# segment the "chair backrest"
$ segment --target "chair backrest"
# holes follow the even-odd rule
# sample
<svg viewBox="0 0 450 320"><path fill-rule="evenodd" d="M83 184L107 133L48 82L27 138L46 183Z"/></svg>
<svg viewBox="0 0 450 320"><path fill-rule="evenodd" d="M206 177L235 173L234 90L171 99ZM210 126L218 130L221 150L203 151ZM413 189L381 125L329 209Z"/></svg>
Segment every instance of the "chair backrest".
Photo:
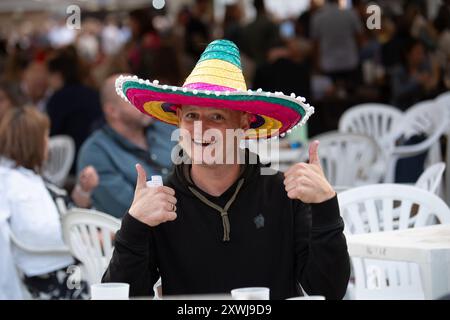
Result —
<svg viewBox="0 0 450 320"><path fill-rule="evenodd" d="M397 137L402 134L408 137L416 134L425 133L429 139L436 135L438 139L444 133L447 127L447 119L448 115L447 110L434 100L429 100L420 102L412 106L405 112L402 125L398 127L395 134Z"/></svg>
<svg viewBox="0 0 450 320"><path fill-rule="evenodd" d="M340 193L338 195L341 212L346 225L345 232L349 234L389 231L429 225L430 218L435 217L441 224L450 224L450 210L443 200L436 195L432 193L414 186L394 184L379 184L354 188Z"/></svg>
<svg viewBox="0 0 450 320"><path fill-rule="evenodd" d="M426 153L427 157L425 162L425 166L429 166L442 161L441 150L439 141L441 136L446 133L447 125L448 111L434 100L429 100L418 103L408 109L399 125L391 135L394 141L401 140L406 140L413 136L425 134L425 138L417 143L405 145L397 145L392 149L388 151L388 168L385 182L393 182L395 178L396 165L398 160L404 158L408 158Z"/></svg>
<svg viewBox="0 0 450 320"><path fill-rule="evenodd" d="M68 245L73 256L82 262L85 268L86 273L86 278L89 284L93 284L101 282L101 278L107 267L112 256L113 248L113 238L116 232L120 227L120 220L101 212L93 210L75 208L70 210L62 217L63 233L64 239Z"/></svg>
<svg viewBox="0 0 450 320"><path fill-rule="evenodd" d="M439 162L429 167L424 171L416 182L415 186L426 190L433 193L437 193L439 189L438 188L440 185L442 178L444 172L446 167L445 163Z"/></svg>
<svg viewBox="0 0 450 320"><path fill-rule="evenodd" d="M345 234L353 234L389 231L423 226L432 224L436 221L446 224L450 224L450 210L441 198L432 193L414 186L390 184L380 184L355 188L338 194L339 203L342 216L345 222ZM355 280L355 299L386 299L390 298L409 299L423 299L423 293L418 266L411 263L376 260L351 257Z"/></svg>
<svg viewBox="0 0 450 320"><path fill-rule="evenodd" d="M75 144L73 139L68 136L60 135L51 137L49 143L49 156L47 161L44 166L43 175L48 179L55 184L59 186L63 186L66 178L72 166L74 160L75 154Z"/></svg>
<svg viewBox="0 0 450 320"><path fill-rule="evenodd" d="M380 151L376 142L370 137L363 135L349 133L345 133L333 131L322 134L311 139L311 141L318 140L320 141L319 153L322 167L329 182L334 186L339 186L352 187L360 183L370 184L379 181L371 181L368 175L373 168L373 165L377 162ZM300 161L306 161L309 153L305 152L301 154Z"/></svg>
<svg viewBox="0 0 450 320"><path fill-rule="evenodd" d="M349 132L359 134L363 134L371 137L382 147L392 142L390 135L402 119L403 113L394 107L389 105L376 103L368 103L354 106L346 111L341 117L339 121L339 131L344 132Z"/></svg>

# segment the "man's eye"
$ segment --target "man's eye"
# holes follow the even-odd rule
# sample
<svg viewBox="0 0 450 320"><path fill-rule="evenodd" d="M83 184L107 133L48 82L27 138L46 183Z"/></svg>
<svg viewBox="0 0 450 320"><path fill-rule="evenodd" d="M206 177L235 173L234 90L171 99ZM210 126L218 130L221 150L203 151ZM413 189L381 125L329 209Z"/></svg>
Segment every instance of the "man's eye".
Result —
<svg viewBox="0 0 450 320"><path fill-rule="evenodd" d="M216 121L220 121L225 119L222 115L218 114L215 114L211 116L212 120Z"/></svg>
<svg viewBox="0 0 450 320"><path fill-rule="evenodd" d="M185 118L189 119L194 120L198 118L196 114L192 113L189 113L185 115Z"/></svg>

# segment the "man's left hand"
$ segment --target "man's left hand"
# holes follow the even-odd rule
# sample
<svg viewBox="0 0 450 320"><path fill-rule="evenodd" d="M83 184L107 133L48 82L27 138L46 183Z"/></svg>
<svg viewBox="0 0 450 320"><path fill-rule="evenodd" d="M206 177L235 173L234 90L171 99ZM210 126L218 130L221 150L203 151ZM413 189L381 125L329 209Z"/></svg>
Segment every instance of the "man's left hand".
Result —
<svg viewBox="0 0 450 320"><path fill-rule="evenodd" d="M309 147L309 163L299 163L294 165L284 173L285 178L284 183L286 191L290 199L297 199L305 203L312 204L322 203L333 198L336 194L333 188L327 180L321 167L318 152L319 141L313 141Z"/></svg>

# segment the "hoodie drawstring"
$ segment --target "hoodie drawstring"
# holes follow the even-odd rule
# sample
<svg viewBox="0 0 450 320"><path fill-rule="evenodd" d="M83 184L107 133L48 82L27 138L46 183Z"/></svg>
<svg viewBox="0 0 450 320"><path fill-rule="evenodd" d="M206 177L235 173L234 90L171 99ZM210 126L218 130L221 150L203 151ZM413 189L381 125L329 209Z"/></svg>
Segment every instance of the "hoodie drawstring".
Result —
<svg viewBox="0 0 450 320"><path fill-rule="evenodd" d="M188 186L189 190L201 201L212 208L216 210L221 214L224 232L223 241L230 241L230 224L228 215L228 211L231 205L235 200L236 197L244 182L244 178L240 179L240 180L232 197L229 199L224 208L221 207L212 202L192 187Z"/></svg>

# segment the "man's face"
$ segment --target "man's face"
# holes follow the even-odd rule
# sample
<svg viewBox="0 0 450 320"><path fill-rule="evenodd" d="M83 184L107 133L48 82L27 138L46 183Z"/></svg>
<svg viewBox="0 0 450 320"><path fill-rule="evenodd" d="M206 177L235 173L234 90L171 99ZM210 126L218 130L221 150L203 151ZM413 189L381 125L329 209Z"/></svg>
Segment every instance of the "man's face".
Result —
<svg viewBox="0 0 450 320"><path fill-rule="evenodd" d="M48 79L48 74L47 69L44 64L36 63L32 63L26 70L23 77L23 83L26 89L28 95L30 99L34 102L36 102L44 97L49 86Z"/></svg>
<svg viewBox="0 0 450 320"><path fill-rule="evenodd" d="M248 129L250 123L248 114L243 112L220 108L210 108L191 106L184 106L177 109L177 114L181 131L180 145L187 153L194 163L201 163L209 165L213 164L230 163L226 160L228 155L236 155L238 150L240 141L243 137L239 133ZM234 161L234 156L230 159Z"/></svg>

